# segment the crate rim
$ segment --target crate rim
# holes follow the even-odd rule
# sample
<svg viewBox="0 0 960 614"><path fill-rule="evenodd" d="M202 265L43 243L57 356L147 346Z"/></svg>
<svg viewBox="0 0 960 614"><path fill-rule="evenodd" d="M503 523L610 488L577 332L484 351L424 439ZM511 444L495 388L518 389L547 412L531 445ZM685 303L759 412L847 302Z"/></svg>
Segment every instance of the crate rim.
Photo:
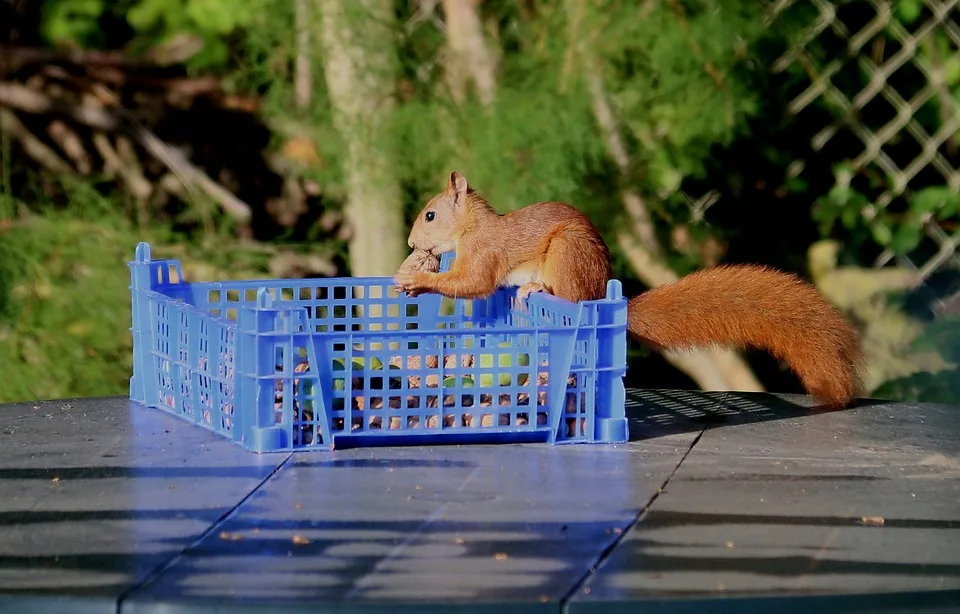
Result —
<svg viewBox="0 0 960 614"><path fill-rule="evenodd" d="M249 310L253 311L306 312L305 308L294 304L300 298L288 301L270 296L270 289L289 284L296 286L309 285L317 280L327 285L390 286L395 278L388 276L344 276L313 278L287 278L273 277L250 280L218 280L202 282L188 281L184 276L179 258L152 259L152 247L147 241L140 241L136 248L134 260L128 262L128 266L155 263L175 263L178 274L178 282L165 284L169 287L186 287L209 291L221 290L224 285L257 290L257 299L252 303L244 301L223 309ZM537 324L520 328L508 325L477 328L449 328L406 330L356 331L273 331L277 335L302 334L337 335L388 336L392 337L414 334L470 335L514 333L520 330L533 330L545 332L557 332L579 328L585 307L592 305L617 303L625 300L622 291L622 282L612 277L607 284L606 293L603 298L586 300L575 303L545 292L532 293L527 300L527 304L532 307L542 303L576 312L569 326L554 324L547 325ZM233 320L222 315L215 315L186 301L153 289L136 289L132 283L127 289L165 302L184 306L187 311L231 328L239 326L239 318ZM474 299L445 297L436 292L428 294L466 303ZM619 324L594 324L598 329L617 328ZM402 298L382 298L377 300L402 302ZM450 258L455 252L445 252ZM510 288L500 287L495 292Z"/></svg>

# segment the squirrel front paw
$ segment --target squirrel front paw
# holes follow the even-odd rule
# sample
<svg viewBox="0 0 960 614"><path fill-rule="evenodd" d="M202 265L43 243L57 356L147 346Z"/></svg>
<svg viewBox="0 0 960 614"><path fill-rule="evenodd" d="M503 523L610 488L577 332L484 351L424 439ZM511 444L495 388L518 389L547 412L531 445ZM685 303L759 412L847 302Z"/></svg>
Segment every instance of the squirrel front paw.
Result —
<svg viewBox="0 0 960 614"><path fill-rule="evenodd" d="M411 296L416 296L423 292L432 290L431 279L437 274L418 271L405 271L394 274L394 281L399 289Z"/></svg>

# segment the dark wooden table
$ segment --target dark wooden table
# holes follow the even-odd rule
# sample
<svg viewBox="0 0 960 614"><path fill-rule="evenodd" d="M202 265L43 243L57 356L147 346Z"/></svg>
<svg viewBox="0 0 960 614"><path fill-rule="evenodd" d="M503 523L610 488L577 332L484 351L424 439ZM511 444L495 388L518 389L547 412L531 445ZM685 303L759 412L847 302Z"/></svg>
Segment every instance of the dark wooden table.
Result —
<svg viewBox="0 0 960 614"><path fill-rule="evenodd" d="M877 612L960 611L960 407L864 401L853 410L820 412L803 396L634 390L630 391L631 443L611 446L549 446L545 445L409 447L255 455L162 413L115 398L16 404L0 407L0 611L145 614L220 612L537 612Z"/></svg>

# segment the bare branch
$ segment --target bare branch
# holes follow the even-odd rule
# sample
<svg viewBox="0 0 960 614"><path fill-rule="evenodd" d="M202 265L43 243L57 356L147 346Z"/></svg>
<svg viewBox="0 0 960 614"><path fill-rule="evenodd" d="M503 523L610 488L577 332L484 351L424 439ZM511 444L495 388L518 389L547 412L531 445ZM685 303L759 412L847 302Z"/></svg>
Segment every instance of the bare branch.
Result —
<svg viewBox="0 0 960 614"><path fill-rule="evenodd" d="M101 69L106 68L159 68L182 63L198 53L203 47L203 40L199 37L189 34L181 34L158 45L139 57L134 57L121 51L106 51L71 49L67 50L11 45L0 45L0 77L33 64L48 64L55 63Z"/></svg>
<svg viewBox="0 0 960 614"><path fill-rule="evenodd" d="M108 109L87 96L80 104L71 104L58 100L19 84L0 81L0 106L6 106L20 111L38 115L49 114L67 117L79 123L104 132L129 131L136 140L154 157L168 166L189 187L196 184L220 205L225 212L243 224L247 224L252 216L250 206L235 196L188 161L182 153L157 137L133 118L130 113L115 105L116 110ZM123 119L129 120L129 127Z"/></svg>
<svg viewBox="0 0 960 614"><path fill-rule="evenodd" d="M97 132L92 137L93 144L105 162L105 170L119 176L129 188L132 195L138 199L145 199L152 193L153 189L150 183L143 175L135 160L124 160L110 142L106 134Z"/></svg>
<svg viewBox="0 0 960 614"><path fill-rule="evenodd" d="M57 142L63 151L74 163L79 172L84 175L89 174L92 170L92 164L90 157L77 133L68 127L66 123L59 119L55 119L48 126L47 132L51 138Z"/></svg>
<svg viewBox="0 0 960 614"><path fill-rule="evenodd" d="M122 123L119 116L108 111L101 106L88 99L79 104L72 104L52 98L21 84L8 82L0 82L0 105L15 109L22 112L38 115L56 115L68 118L89 127L108 132L112 132L121 128Z"/></svg>
<svg viewBox="0 0 960 614"><path fill-rule="evenodd" d="M623 177L629 173L629 156L618 128L617 121L608 101L600 72L592 63L585 63L584 75L590 92L595 118L602 132L610 153ZM662 252L655 231L655 226L642 196L636 191L629 188L624 188L622 195L626 211L640 240L653 256L659 256Z"/></svg>
<svg viewBox="0 0 960 614"><path fill-rule="evenodd" d="M0 108L0 128L19 141L25 153L41 165L57 174L71 174L75 172L73 168L56 153L28 130L12 112L4 108Z"/></svg>

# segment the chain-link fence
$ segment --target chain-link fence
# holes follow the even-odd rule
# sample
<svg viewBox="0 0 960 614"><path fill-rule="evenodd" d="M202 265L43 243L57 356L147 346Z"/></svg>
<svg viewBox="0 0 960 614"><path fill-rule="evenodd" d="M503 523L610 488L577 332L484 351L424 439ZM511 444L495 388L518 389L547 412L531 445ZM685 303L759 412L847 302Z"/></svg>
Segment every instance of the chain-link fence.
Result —
<svg viewBox="0 0 960 614"><path fill-rule="evenodd" d="M874 187L860 213L868 224L884 209L909 209L908 203L924 188L941 185L956 193L960 192L960 54L960 0L906 0L899 2L870 0L765 0L767 26L793 8L816 9L800 38L770 66L773 74L799 68L805 79L804 88L789 101L787 112L794 122L804 123L813 153L827 153L831 145L844 150L847 164L839 165L835 175L836 186L849 187L854 175L872 178ZM960 234L956 214L942 216L944 203L925 211L919 220L925 244L905 254L884 247L873 264L879 268L893 262L926 278L940 268L960 266ZM679 190L697 220L720 196L714 189L698 197ZM787 170L789 178L801 175L808 160L795 159ZM913 12L904 24L903 8Z"/></svg>
<svg viewBox="0 0 960 614"><path fill-rule="evenodd" d="M807 87L790 101L788 110L796 121L809 121L804 112L816 104L831 110L829 121L809 125L813 152L825 151L842 131L854 135L858 150L850 152L848 170L883 178L861 213L867 221L899 200L910 201L921 188L939 184L960 192L960 171L950 159L956 160L960 127L960 77L960 26L958 22L958 0L916 0L897 3L880 0L809 0L818 11L799 40L771 66L775 73L799 65L807 76ZM875 262L878 267L896 259L898 265L918 270L925 277L946 264L960 265L960 235L948 232L937 219L939 208L926 212L920 223L932 247L923 261L916 262L917 254L898 254L885 248ZM798 3L794 0L772 0L767 17L770 23ZM843 170L835 176L839 185L849 185L852 173ZM795 174L801 172L805 161L797 160L790 170ZM859 79L846 78L852 65L859 69ZM841 50L832 57L824 55L824 48ZM830 47L823 44L829 38Z"/></svg>

